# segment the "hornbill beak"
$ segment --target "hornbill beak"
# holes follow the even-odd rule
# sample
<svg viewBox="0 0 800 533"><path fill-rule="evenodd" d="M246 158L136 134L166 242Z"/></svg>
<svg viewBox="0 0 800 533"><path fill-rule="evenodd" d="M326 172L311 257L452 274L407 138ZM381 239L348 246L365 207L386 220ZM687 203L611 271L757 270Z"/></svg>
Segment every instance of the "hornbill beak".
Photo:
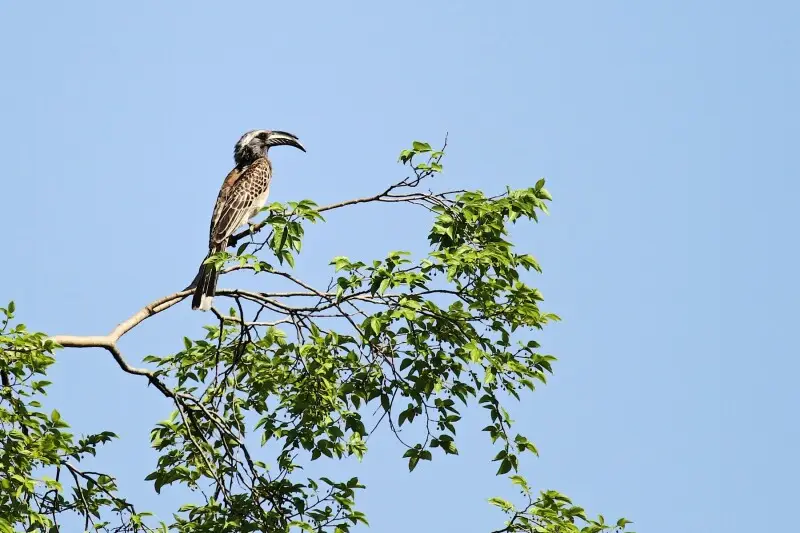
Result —
<svg viewBox="0 0 800 533"><path fill-rule="evenodd" d="M281 131L270 131L266 140L266 144L269 146L288 145L296 147L304 152L306 151L296 136L290 133Z"/></svg>

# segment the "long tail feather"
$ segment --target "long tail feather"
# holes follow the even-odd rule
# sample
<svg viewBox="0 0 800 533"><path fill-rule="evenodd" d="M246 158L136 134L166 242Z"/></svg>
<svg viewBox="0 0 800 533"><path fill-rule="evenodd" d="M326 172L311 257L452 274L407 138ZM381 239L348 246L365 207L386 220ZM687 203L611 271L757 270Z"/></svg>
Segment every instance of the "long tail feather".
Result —
<svg viewBox="0 0 800 533"><path fill-rule="evenodd" d="M210 310L212 303L215 293L219 274L214 265L208 264L202 264L199 271L192 301L192 309L195 310L199 309L205 311Z"/></svg>

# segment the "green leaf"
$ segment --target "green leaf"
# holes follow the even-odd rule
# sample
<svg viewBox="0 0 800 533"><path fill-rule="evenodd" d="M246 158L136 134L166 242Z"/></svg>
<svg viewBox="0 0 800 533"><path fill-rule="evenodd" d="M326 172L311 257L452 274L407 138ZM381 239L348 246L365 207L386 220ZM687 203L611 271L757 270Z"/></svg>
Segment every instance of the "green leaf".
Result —
<svg viewBox="0 0 800 533"><path fill-rule="evenodd" d="M1 517L0 518L0 533L14 533L14 529L12 525L5 519Z"/></svg>
<svg viewBox="0 0 800 533"><path fill-rule="evenodd" d="M306 531L309 533L314 533L318 530L307 522L295 520L289 523L289 527L298 527L304 531Z"/></svg>
<svg viewBox="0 0 800 533"><path fill-rule="evenodd" d="M444 441L440 443L442 447L448 455L449 454L458 455L458 451L454 441Z"/></svg>
<svg viewBox="0 0 800 533"><path fill-rule="evenodd" d="M12 314L15 312L16 308L15 303L14 301L10 301L7 307L9 313Z"/></svg>
<svg viewBox="0 0 800 533"><path fill-rule="evenodd" d="M497 454L492 461L498 461L506 458L508 454L506 450L501 450L501 451L497 453ZM494 429L494 426L488 426L487 428L483 428L485 432L487 429Z"/></svg>
<svg viewBox="0 0 800 533"><path fill-rule="evenodd" d="M493 497L488 499L489 503L500 508L505 512L509 512L514 510L514 506L509 502L503 499L497 497Z"/></svg>
<svg viewBox="0 0 800 533"><path fill-rule="evenodd" d="M430 144L424 142L414 141L413 144L413 148L415 151L420 153L429 152L432 150Z"/></svg>
<svg viewBox="0 0 800 533"><path fill-rule="evenodd" d="M347 257L343 256L334 257L330 264L335 266L335 271L339 271L350 265L350 261Z"/></svg>
<svg viewBox="0 0 800 533"><path fill-rule="evenodd" d="M511 470L512 466L512 465L511 461L507 458L502 460L502 462L496 474L497 475L502 475L507 473Z"/></svg>
<svg viewBox="0 0 800 533"><path fill-rule="evenodd" d="M510 476L512 483L519 486L527 493L529 489L529 486L525 478L519 475L515 474L515 475Z"/></svg>
<svg viewBox="0 0 800 533"><path fill-rule="evenodd" d="M373 334L377 336L380 332L381 323L379 318L375 316L370 317L368 322L369 330L371 330Z"/></svg>

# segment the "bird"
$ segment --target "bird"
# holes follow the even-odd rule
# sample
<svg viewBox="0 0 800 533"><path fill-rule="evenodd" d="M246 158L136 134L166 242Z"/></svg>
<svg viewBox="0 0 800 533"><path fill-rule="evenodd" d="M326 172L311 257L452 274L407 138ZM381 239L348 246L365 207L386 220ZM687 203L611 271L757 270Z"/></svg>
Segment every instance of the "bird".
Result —
<svg viewBox="0 0 800 533"><path fill-rule="evenodd" d="M208 254L201 265L195 280L192 309L210 310L216 290L219 273L214 264L206 264L205 259L226 249L230 238L238 228L248 223L261 209L266 203L269 194L272 175L272 165L268 157L269 147L287 145L306 151L296 136L285 131L251 130L242 135L234 147L234 167L228 174L223 182L217 198L211 219L209 234Z"/></svg>

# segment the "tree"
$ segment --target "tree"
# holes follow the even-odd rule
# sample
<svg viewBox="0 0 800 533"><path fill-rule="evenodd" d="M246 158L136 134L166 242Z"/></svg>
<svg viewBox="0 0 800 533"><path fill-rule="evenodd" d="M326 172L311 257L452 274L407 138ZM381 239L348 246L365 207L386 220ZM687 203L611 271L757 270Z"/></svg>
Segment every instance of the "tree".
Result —
<svg viewBox="0 0 800 533"><path fill-rule="evenodd" d="M427 143L416 142L399 156L409 176L378 194L325 206L306 200L268 206L265 221L231 238L229 251L209 257L225 274L241 270L284 281L290 289L281 293L221 288L217 294L231 302L230 311L212 309L215 320L201 340L184 339L184 350L164 357L147 356L144 369L131 366L116 345L122 336L191 296L191 288L155 300L103 336L46 336L15 322L15 303L0 310L0 374L3 378L0 400L0 531L56 531L65 512L81 516L85 530L211 532L296 531L345 533L368 520L355 506L357 492L366 488L356 479L305 478L298 466L322 458L362 457L367 451L365 439L376 430L389 431L403 443L409 471L437 456L458 453L456 431L462 410L479 404L488 416L484 431L496 448L497 475L508 476L521 494L518 505L494 496L488 501L507 515L502 532L595 532L626 529L627 520L606 524L601 516L591 520L564 495L551 490L535 493L518 471L520 454L537 452L533 443L516 431L504 404L545 381L555 357L542 354L530 333L559 317L540 310L541 293L524 282L523 270L541 271L532 255L516 252L508 237L509 225L522 220L536 221L551 199L542 179L531 188L487 196L479 191L422 192L422 186L441 172L444 149L435 152ZM80 461L117 436L109 431L75 438L58 412L44 413L39 399L50 383L44 379L58 349L104 347L122 371L142 378L173 403L175 412L152 428L151 441L160 458L148 478L156 492L168 484L182 484L196 491L198 498L177 509L173 524L158 524L119 494L112 474L84 470ZM364 203L413 204L432 219L427 257L416 260L402 250L370 262L335 256L328 287L316 288L293 274L295 258L300 253L305 224L323 222L324 213Z"/></svg>

